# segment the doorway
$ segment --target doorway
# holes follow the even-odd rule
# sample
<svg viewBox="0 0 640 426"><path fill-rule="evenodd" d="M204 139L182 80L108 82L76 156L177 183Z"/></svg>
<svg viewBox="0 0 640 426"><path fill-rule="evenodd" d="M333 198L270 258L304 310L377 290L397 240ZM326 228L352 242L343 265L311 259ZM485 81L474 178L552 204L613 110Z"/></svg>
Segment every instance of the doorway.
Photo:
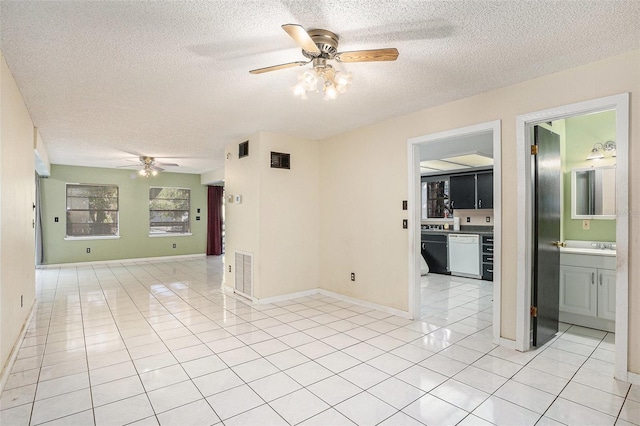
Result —
<svg viewBox="0 0 640 426"><path fill-rule="evenodd" d="M516 328L516 349L527 352L531 347L530 331L532 324L532 293L535 264L535 238L534 179L535 172L530 147L533 143L533 127L548 122L610 110L615 111L615 140L618 158L615 182L615 203L618 216L615 226L615 239L617 248L616 281L616 299L622 303L616 303L615 326L616 337L615 354L615 378L626 381L628 377L627 357L628 335L628 264L627 258L628 248L628 217L620 213L628 211L628 149L629 97L627 93L523 115L517 117L518 224L517 238L518 242Z"/></svg>
<svg viewBox="0 0 640 426"><path fill-rule="evenodd" d="M489 133L494 162L493 169L493 236L495 243L493 249L493 334L495 343L500 341L500 307L501 285L500 275L501 227L501 122L497 120L471 126L408 139L409 190L408 205L409 253L409 312L411 317L415 319L420 315L421 307L421 285L420 262L422 257L421 252L421 231L420 227L423 211L421 201L421 171L420 166L421 150L437 150L439 145L445 145L453 140L467 140L472 141L474 135ZM474 147L469 143L465 150L473 151Z"/></svg>

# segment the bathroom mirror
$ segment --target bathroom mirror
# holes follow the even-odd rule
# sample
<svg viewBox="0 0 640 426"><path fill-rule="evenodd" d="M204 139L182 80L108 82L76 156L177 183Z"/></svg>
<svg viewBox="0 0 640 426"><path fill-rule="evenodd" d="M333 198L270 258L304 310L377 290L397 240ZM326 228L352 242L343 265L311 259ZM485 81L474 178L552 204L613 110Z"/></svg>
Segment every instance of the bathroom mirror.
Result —
<svg viewBox="0 0 640 426"><path fill-rule="evenodd" d="M616 205L615 166L609 166L605 167L581 168L571 169L571 183L572 219L616 219Z"/></svg>

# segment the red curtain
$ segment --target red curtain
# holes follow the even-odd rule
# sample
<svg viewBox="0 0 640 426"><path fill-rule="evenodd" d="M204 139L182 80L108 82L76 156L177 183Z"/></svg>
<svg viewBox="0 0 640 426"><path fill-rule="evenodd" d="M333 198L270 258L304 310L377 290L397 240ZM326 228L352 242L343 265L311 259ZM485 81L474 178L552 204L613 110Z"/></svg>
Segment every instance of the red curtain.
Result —
<svg viewBox="0 0 640 426"><path fill-rule="evenodd" d="M222 255L222 220L223 192L224 188L220 186L208 186L208 220L207 255Z"/></svg>

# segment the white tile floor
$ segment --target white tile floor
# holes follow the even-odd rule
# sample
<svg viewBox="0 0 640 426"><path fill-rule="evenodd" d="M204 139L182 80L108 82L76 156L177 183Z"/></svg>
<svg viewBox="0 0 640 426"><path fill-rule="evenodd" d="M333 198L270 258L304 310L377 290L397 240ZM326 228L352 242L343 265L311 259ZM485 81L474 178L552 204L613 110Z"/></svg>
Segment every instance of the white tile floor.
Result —
<svg viewBox="0 0 640 426"><path fill-rule="evenodd" d="M221 292L222 259L211 257L177 261L74 267L38 270L38 306L0 401L1 426L48 424L71 425L214 425L302 424L307 425L379 424L384 425L475 425L640 424L640 388L613 380L613 334L564 324L556 340L536 351L520 353L492 345L491 282L433 275L423 278L423 310L421 320L415 322L319 295L271 305L250 305L240 298Z"/></svg>

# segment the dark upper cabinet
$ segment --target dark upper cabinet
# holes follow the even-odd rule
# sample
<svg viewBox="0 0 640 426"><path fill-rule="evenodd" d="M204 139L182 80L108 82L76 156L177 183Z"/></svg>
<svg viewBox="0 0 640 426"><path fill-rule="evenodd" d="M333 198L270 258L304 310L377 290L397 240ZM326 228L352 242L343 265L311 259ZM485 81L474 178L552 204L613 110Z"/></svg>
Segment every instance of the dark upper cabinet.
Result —
<svg viewBox="0 0 640 426"><path fill-rule="evenodd" d="M454 209L493 209L493 171L487 171L469 174L455 175L450 175L450 193L451 207Z"/></svg>
<svg viewBox="0 0 640 426"><path fill-rule="evenodd" d="M451 175L449 187L450 193L450 204L453 209L476 209L476 174L466 174L464 175Z"/></svg>
<svg viewBox="0 0 640 426"><path fill-rule="evenodd" d="M481 173L477 173L477 209L493 209L493 171Z"/></svg>

